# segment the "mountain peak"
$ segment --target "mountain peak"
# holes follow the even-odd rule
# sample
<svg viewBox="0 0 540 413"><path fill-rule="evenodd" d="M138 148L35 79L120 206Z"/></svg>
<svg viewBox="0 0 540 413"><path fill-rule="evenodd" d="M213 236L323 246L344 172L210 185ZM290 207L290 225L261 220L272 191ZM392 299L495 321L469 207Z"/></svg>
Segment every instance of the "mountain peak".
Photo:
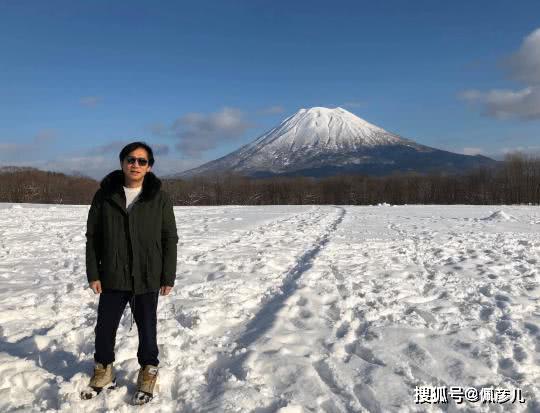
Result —
<svg viewBox="0 0 540 413"><path fill-rule="evenodd" d="M328 150L357 149L363 146L373 146L399 143L403 140L398 136L390 133L379 127L366 121L342 108L311 107L301 109L286 119L277 127L260 137L254 142L259 144L263 141L277 145L294 146L298 148L307 146L311 147L317 146L326 151Z"/></svg>
<svg viewBox="0 0 540 413"><path fill-rule="evenodd" d="M310 108L302 108L297 111L292 117L297 116L318 116L325 115L329 116L330 115L341 116L347 114L354 116L356 116L344 109L340 107L333 108L321 107L312 107Z"/></svg>
<svg viewBox="0 0 540 413"><path fill-rule="evenodd" d="M315 106L317 107L306 108L302 108L296 113L304 112L315 113L319 112L320 113L337 112L335 113L343 112L347 112L346 110L340 107L332 108L323 107L319 107Z"/></svg>
<svg viewBox="0 0 540 413"><path fill-rule="evenodd" d="M264 176L290 174L309 174L321 176L339 172L362 172L385 173L393 171L435 169L444 165L459 170L469 165L478 164L479 160L463 155L454 154L427 147L389 132L369 122L342 108L311 107L301 109L250 143L227 155L181 174L185 177L195 175L230 171L250 176Z"/></svg>

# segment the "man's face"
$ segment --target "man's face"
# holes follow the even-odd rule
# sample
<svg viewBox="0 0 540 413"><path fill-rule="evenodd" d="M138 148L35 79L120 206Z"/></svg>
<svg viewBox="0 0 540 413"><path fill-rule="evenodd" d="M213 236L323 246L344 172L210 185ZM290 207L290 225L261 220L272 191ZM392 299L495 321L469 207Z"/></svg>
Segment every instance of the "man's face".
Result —
<svg viewBox="0 0 540 413"><path fill-rule="evenodd" d="M125 183L142 183L147 172L149 172L151 169L148 162L148 155L147 151L143 148L137 148L131 152L126 156L122 162L121 166L125 177L127 182ZM145 163L139 160L146 160L146 165L142 165L138 162Z"/></svg>

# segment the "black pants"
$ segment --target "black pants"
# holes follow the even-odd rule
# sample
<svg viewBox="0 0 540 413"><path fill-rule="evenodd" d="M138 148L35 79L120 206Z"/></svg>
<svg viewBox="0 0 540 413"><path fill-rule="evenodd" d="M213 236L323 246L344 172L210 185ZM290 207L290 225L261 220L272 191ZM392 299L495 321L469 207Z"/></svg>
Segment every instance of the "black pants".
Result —
<svg viewBox="0 0 540 413"><path fill-rule="evenodd" d="M138 361L141 366L150 365L158 366L157 327L157 314L156 316L159 291L136 295L128 291L105 290L100 294L97 323L95 330L95 351L94 358L97 363L110 364L115 360L114 350L115 346L116 334L121 317L128 301L131 307L138 330L139 342L137 354Z"/></svg>

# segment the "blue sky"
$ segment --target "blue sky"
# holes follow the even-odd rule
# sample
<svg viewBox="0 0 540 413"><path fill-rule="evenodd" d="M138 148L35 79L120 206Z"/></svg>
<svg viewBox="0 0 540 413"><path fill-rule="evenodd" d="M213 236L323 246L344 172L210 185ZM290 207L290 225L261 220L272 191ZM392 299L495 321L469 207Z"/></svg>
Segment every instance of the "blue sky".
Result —
<svg viewBox="0 0 540 413"><path fill-rule="evenodd" d="M117 155L122 145L135 139L145 140L156 148L156 173L163 174L180 171L223 155L252 140L299 109L314 106L343 107L374 124L427 145L462 153L480 153L500 159L508 151L540 152L540 35L540 1L379 1L232 1L162 2L54 1L0 1L0 165L26 165L69 172L78 171L99 178L118 165Z"/></svg>

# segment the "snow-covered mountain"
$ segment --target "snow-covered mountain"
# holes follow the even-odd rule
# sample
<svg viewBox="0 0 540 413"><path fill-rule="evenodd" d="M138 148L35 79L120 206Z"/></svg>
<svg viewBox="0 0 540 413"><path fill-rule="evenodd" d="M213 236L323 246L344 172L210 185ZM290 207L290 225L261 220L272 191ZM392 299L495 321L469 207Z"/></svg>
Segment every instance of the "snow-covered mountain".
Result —
<svg viewBox="0 0 540 413"><path fill-rule="evenodd" d="M398 171L412 171L425 172L436 169L455 172L480 165L496 163L484 156L470 156L452 153L425 146L387 131L362 119L340 107L333 109L321 107L314 107L309 109L301 109L293 115L285 119L281 124L260 136L252 142L225 156L174 176L184 178L199 175L209 175L231 172L254 177L260 177L280 175L326 176L342 173L362 173L382 175Z"/></svg>

